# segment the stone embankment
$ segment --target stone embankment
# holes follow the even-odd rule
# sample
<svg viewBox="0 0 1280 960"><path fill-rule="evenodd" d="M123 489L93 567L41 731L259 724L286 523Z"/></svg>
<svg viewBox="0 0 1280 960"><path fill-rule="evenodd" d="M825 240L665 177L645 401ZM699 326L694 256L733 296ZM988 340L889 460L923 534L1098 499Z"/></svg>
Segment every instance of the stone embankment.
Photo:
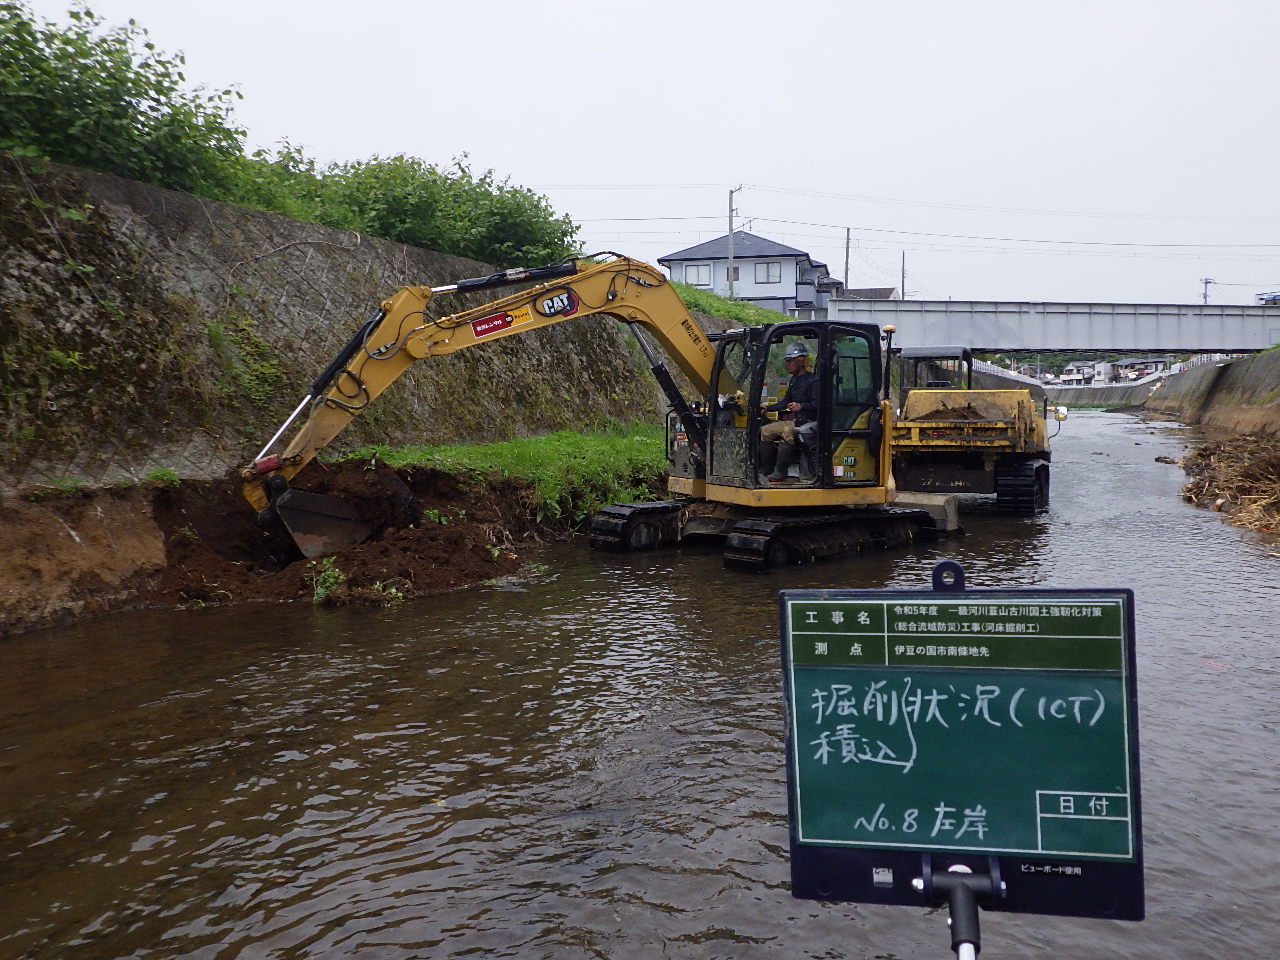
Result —
<svg viewBox="0 0 1280 960"><path fill-rule="evenodd" d="M1161 381L1144 402L1147 408L1174 416L1184 423L1200 425L1237 434L1280 437L1280 350L1218 364L1210 364L1168 377Z"/></svg>
<svg viewBox="0 0 1280 960"><path fill-rule="evenodd" d="M253 458L345 342L382 300L406 285L442 285L495 271L488 265L99 174L0 153L0 418L0 498L40 486L52 490L139 482L156 472L185 479L212 479ZM614 421L652 421L665 404L628 332L606 319L586 316L417 365L333 444L335 451L366 444L491 442ZM510 291L436 297L428 308L434 317L469 310Z"/></svg>
<svg viewBox="0 0 1280 960"><path fill-rule="evenodd" d="M1143 384L1120 384L1102 387L1050 387L1045 390L1051 403L1056 405L1075 406L1084 406L1093 408L1139 406L1143 404L1150 395L1156 384L1152 382Z"/></svg>
<svg viewBox="0 0 1280 960"><path fill-rule="evenodd" d="M1098 406L1140 406L1174 417L1182 422L1236 434L1280 437L1280 351L1270 351L1255 356L1207 364L1147 384L1048 389L1050 400L1054 404Z"/></svg>

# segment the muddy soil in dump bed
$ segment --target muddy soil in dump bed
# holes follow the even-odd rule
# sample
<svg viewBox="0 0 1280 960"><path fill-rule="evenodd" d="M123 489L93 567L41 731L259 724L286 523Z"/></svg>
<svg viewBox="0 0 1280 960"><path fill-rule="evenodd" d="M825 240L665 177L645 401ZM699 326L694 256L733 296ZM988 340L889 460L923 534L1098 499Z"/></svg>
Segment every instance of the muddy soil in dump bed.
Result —
<svg viewBox="0 0 1280 960"><path fill-rule="evenodd" d="M304 561L284 529L264 529L241 494L237 475L214 481L184 482L180 485L32 496L0 502L0 506L0 633L127 609L273 600L311 600L322 562ZM521 565L516 551L520 542L561 535L536 526L532 492L520 482L497 477L474 481L425 467L400 470L350 460L339 464L312 463L294 480L297 487L350 502L375 529L373 540L335 554L330 566L341 572L341 583L328 595L328 602L381 602L442 592L516 573Z"/></svg>
<svg viewBox="0 0 1280 960"><path fill-rule="evenodd" d="M927 413L909 419L923 422L932 421L976 421L988 419L981 412L968 405L952 408L945 405Z"/></svg>

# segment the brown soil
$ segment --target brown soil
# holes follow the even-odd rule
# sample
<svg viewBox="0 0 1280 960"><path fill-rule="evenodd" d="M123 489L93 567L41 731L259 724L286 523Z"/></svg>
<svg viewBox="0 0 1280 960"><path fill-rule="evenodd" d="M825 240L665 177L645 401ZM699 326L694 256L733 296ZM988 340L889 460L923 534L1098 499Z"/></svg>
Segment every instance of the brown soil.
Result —
<svg viewBox="0 0 1280 960"><path fill-rule="evenodd" d="M231 475L218 481L186 482L173 486L91 491L0 502L0 629L0 634L129 608L194 606L249 601L311 600L325 561L304 561L285 530L260 528L253 510L241 496L239 478ZM295 479L297 487L338 497L354 505L375 528L373 540L337 553L329 564L346 578L326 602L385 602L442 592L512 574L521 569L516 545L549 532L536 526L531 491L520 482L495 477L474 484L434 469L369 468L361 460L335 464L313 463Z"/></svg>
<svg viewBox="0 0 1280 960"><path fill-rule="evenodd" d="M1182 462L1190 478L1183 488L1183 498L1190 502L1223 513L1233 525L1268 533L1280 533L1280 440L1261 437L1237 437L1205 442L1196 447Z"/></svg>
<svg viewBox="0 0 1280 960"><path fill-rule="evenodd" d="M987 419L983 414L968 404L954 409L944 405L930 412L910 419L921 421L977 421Z"/></svg>

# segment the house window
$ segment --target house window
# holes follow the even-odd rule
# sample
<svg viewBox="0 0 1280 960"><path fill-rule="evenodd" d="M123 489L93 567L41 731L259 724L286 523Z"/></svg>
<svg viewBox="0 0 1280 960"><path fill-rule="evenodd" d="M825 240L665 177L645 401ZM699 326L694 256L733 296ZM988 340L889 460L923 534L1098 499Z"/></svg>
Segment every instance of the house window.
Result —
<svg viewBox="0 0 1280 960"><path fill-rule="evenodd" d="M781 283L781 262L761 262L755 264L755 281L762 284Z"/></svg>
<svg viewBox="0 0 1280 960"><path fill-rule="evenodd" d="M739 282L740 280L740 267L734 266L731 271L728 267L725 268L726 276L726 281Z"/></svg>
<svg viewBox="0 0 1280 960"><path fill-rule="evenodd" d="M686 265L684 269L685 282L691 285L709 287L711 284L711 277L710 273L711 269L709 264L699 264L697 265Z"/></svg>

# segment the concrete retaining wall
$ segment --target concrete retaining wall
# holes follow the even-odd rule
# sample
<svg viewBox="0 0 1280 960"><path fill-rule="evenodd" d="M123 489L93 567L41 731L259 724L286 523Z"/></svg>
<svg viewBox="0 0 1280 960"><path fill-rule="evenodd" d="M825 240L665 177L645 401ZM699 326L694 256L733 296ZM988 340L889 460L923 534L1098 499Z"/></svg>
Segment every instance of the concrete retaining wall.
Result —
<svg viewBox="0 0 1280 960"><path fill-rule="evenodd" d="M1089 388L1046 387L1051 403L1064 405L1111 406L1142 406L1171 415L1188 424L1199 424L1235 433L1280 436L1280 351L1272 351L1245 358L1200 366L1147 384Z"/></svg>
<svg viewBox="0 0 1280 960"><path fill-rule="evenodd" d="M1173 415L1184 422L1204 425L1236 433L1280 436L1280 351L1271 351L1247 358L1201 367L1165 378L1145 401L1148 408Z"/></svg>
<svg viewBox="0 0 1280 960"><path fill-rule="evenodd" d="M494 272L488 265L68 167L0 154L0 416L0 495L28 485L131 482L161 470L186 478L217 477L254 456L342 345L382 299L404 285L439 285ZM630 334L606 319L588 316L416 365L339 438L335 451L375 442L395 445L489 442L565 429L586 429L607 421L655 420L666 406ZM506 294L514 289L442 297L430 305L434 315L448 315Z"/></svg>
<svg viewBox="0 0 1280 960"><path fill-rule="evenodd" d="M1052 404L1059 405L1107 406L1113 407L1142 405L1154 388L1154 383L1130 385L1118 385L1094 388L1090 387L1046 387L1045 391Z"/></svg>

